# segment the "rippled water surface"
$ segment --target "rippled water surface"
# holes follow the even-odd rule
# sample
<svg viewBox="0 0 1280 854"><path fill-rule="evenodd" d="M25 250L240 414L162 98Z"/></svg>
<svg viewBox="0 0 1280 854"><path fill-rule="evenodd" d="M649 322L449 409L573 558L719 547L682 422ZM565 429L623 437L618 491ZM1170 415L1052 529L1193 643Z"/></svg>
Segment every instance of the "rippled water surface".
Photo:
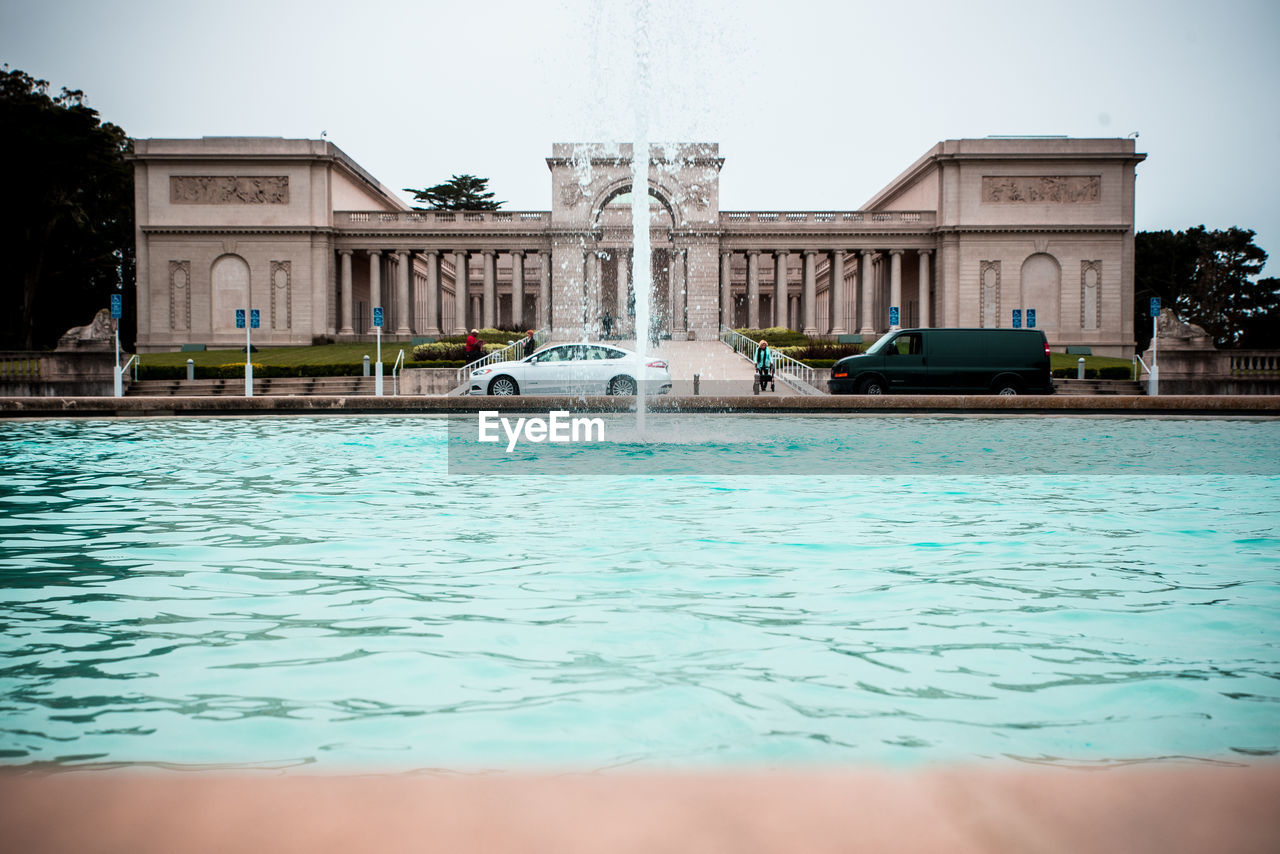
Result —
<svg viewBox="0 0 1280 854"><path fill-rule="evenodd" d="M778 457L831 458L828 476L714 475L704 440L688 441L691 476L495 477L450 475L445 421L430 418L198 419L0 423L0 761L11 763L456 768L818 762L912 763L990 758L1067 764L1188 759L1247 762L1280 749L1280 423L1265 421L798 418L704 417L692 435L763 431L784 443ZM1043 440L993 465L857 476L830 449L854 441L963 441L1031 432ZM1118 475L1096 467L1042 473L1059 447L1103 434ZM1162 466L1125 467L1155 452Z"/></svg>

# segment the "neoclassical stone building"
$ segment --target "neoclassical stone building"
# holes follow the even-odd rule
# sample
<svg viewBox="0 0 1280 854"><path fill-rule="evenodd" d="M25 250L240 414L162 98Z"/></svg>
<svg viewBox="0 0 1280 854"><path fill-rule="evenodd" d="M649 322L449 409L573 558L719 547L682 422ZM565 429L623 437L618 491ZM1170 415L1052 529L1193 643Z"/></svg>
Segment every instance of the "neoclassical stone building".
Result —
<svg viewBox="0 0 1280 854"><path fill-rule="evenodd" d="M258 307L263 322L254 339L262 345L304 345L319 340L355 340L371 335L372 306L385 308L384 335L395 341L455 333L479 326L551 327L558 339L599 335L606 317L615 330L631 332L631 146L556 143L546 161L552 177L549 211L448 212L412 210L338 148L325 141L257 138L143 139L136 142L138 351L172 350L185 343L238 347L235 308ZM655 323L672 336L714 339L720 326L786 326L812 334L873 336L890 328L890 308L897 307L900 326L1008 326L1031 309L1055 349L1088 344L1095 354L1131 355L1135 166L1145 158L1129 139L989 138L939 142L857 211L720 211L720 158L717 144L653 145L649 181Z"/></svg>

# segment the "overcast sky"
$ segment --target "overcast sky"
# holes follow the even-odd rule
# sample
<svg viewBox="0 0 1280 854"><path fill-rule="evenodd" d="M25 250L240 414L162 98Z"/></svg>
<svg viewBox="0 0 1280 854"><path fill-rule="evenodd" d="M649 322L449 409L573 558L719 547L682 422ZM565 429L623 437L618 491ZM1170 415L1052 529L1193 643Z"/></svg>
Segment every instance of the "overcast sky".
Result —
<svg viewBox="0 0 1280 854"><path fill-rule="evenodd" d="M651 0L645 6L651 40L649 86L637 85L634 32L638 0L484 2L204 0L0 0L0 60L60 87L84 89L91 105L134 137L267 136L329 138L392 190L435 184L458 172L485 175L508 209L547 209L551 182L544 160L554 141L631 140L639 111L649 118L651 140L717 141L726 160L721 179L721 209L855 210L938 140L999 134L1139 135L1137 229L1239 226L1255 229L1263 249L1280 254L1280 49L1280 4L1274 0L1201 2L856 2Z"/></svg>

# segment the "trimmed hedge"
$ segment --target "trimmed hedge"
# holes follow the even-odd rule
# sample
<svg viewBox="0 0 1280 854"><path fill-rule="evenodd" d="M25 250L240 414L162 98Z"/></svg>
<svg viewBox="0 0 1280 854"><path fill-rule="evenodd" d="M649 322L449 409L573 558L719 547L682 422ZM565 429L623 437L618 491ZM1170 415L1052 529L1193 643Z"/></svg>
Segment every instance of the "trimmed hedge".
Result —
<svg viewBox="0 0 1280 854"><path fill-rule="evenodd" d="M735 331L757 342L762 339L767 340L771 348L783 349L789 347L804 346L812 343L808 337L799 332L781 327L770 327L772 328L756 329L742 328Z"/></svg>
<svg viewBox="0 0 1280 854"><path fill-rule="evenodd" d="M294 366L262 365L254 364L253 370L255 379L343 376L350 377L363 376L363 362L352 363L298 365ZM195 367L195 378L200 380L215 379L238 379L244 376L244 363ZM185 380L187 375L186 366L149 366L144 364L139 369L138 380ZM403 368L456 368L465 366L464 360L444 360L405 361ZM389 375L393 364L384 362L384 374Z"/></svg>
<svg viewBox="0 0 1280 854"><path fill-rule="evenodd" d="M776 348L781 353L808 364L813 360L836 360L861 353L864 345L856 344L842 344L819 342L800 346L782 347Z"/></svg>

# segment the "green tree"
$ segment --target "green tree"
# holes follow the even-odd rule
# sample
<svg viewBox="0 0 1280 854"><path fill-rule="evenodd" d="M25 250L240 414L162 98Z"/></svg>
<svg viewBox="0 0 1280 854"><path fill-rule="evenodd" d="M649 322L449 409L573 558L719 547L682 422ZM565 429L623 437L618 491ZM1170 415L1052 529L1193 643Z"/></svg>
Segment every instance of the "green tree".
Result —
<svg viewBox="0 0 1280 854"><path fill-rule="evenodd" d="M423 189L404 188L404 192L414 193L414 201L426 203L426 207L419 210L469 210L474 211L497 210L506 202L493 200L495 193L487 191L488 179L465 174L452 176L448 182Z"/></svg>
<svg viewBox="0 0 1280 854"><path fill-rule="evenodd" d="M1135 336L1141 350L1149 343L1151 332L1149 301L1152 296L1161 298L1163 308L1172 308L1180 319L1202 326L1218 346L1239 346L1247 328L1264 329L1267 317L1280 317L1280 297L1273 279L1257 279L1267 259L1267 253L1254 243L1255 232L1235 227L1224 230L1208 230L1202 225L1182 231L1140 232L1135 240Z"/></svg>
<svg viewBox="0 0 1280 854"><path fill-rule="evenodd" d="M125 132L115 124L101 122L98 113L86 105L83 91L65 89L51 97L48 83L5 65L0 76L0 155L8 169L0 235L9 272L0 280L0 291L9 309L0 313L0 347L30 349L51 347L67 328L89 322L97 310L109 306L109 294L134 284L133 168L124 157L133 147ZM133 327L126 323L121 328L122 340L131 344Z"/></svg>

